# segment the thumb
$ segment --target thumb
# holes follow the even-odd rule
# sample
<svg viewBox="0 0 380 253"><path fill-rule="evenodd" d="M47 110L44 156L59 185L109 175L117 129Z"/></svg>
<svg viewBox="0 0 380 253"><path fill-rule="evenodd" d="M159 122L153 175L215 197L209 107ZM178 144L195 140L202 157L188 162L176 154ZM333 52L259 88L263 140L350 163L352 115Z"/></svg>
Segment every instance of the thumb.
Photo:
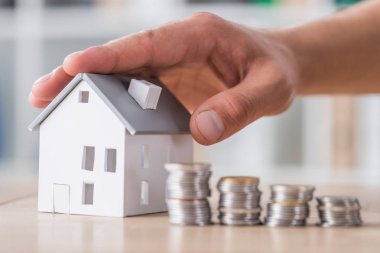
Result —
<svg viewBox="0 0 380 253"><path fill-rule="evenodd" d="M256 85L250 78L242 81L243 82L232 88L219 93L206 101L197 108L193 114L190 121L190 127L193 138L199 143L205 145L210 145L218 142L230 136L243 128L255 120L261 117L277 110L278 104L285 100L277 96L276 87L265 85Z"/></svg>

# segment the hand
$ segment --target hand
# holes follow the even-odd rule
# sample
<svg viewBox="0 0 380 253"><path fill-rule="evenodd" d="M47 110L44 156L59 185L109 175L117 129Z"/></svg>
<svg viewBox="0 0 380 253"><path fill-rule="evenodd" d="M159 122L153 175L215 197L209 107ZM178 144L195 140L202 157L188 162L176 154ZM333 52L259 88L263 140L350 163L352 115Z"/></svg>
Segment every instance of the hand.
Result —
<svg viewBox="0 0 380 253"><path fill-rule="evenodd" d="M192 135L197 142L208 145L218 142L230 136L260 117L277 114L287 109L294 97L299 77L298 68L292 52L284 43L268 32L255 30L230 22L211 14L199 13L189 18L171 23L159 28L124 37L99 46L92 47L72 54L66 57L62 65L49 74L36 81L29 96L30 103L37 107L45 107L69 82L76 74L81 72L151 76L158 77L170 89L192 114L190 125Z"/></svg>

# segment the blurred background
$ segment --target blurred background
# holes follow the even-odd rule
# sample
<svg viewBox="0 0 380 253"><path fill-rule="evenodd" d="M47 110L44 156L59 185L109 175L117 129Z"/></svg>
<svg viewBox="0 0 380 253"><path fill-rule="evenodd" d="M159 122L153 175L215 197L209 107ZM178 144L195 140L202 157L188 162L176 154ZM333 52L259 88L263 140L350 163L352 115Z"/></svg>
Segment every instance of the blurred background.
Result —
<svg viewBox="0 0 380 253"><path fill-rule="evenodd" d="M20 174L36 175L38 170L38 132L27 132L27 126L40 111L32 108L27 101L27 96L34 81L40 76L49 72L62 62L63 58L69 53L128 34L160 25L170 20L184 18L198 11L208 11L219 15L227 19L260 28L280 28L292 26L329 15L358 2L353 0L0 0L0 171ZM211 147L196 146L196 160L213 162L214 180L223 175L259 175L263 180L301 182L344 182L348 181L372 184L380 183L380 95L369 95L360 97L338 96L318 96L298 98L288 112L276 117L270 117L259 120L229 139Z"/></svg>

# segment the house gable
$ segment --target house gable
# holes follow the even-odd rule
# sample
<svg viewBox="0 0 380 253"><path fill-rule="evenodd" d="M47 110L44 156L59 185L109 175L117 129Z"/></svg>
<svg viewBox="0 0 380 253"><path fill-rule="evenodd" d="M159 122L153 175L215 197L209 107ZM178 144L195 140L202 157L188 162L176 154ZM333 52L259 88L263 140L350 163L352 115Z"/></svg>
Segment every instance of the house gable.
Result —
<svg viewBox="0 0 380 253"><path fill-rule="evenodd" d="M39 211L52 211L51 199L54 193L51 192L52 184L68 185L70 189L70 213L81 213L111 216L123 216L124 188L124 139L126 132L125 127L86 81L81 81L49 115L40 125L40 159L39 182ZM109 150L114 150L115 163L112 171L107 171L107 158ZM85 103L80 97L83 91L86 95ZM86 193L90 185L92 198ZM91 150L87 155L85 150Z"/></svg>

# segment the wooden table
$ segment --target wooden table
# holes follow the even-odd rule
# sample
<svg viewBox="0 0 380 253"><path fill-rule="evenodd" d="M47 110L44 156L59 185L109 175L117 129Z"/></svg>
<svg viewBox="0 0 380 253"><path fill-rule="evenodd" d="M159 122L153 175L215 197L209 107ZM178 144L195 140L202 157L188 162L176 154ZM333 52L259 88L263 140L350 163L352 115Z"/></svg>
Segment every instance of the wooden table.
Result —
<svg viewBox="0 0 380 253"><path fill-rule="evenodd" d="M244 227L221 226L217 225L201 227L169 225L166 213L126 218L113 218L58 214L40 213L36 211L36 180L0 181L0 253L17 252L110 252L147 252L151 253L162 252L216 253L227 252L287 252L294 253L327 252L358 253L369 252L380 253L380 187L369 187L357 185L321 186L317 188L319 193L352 194L359 196L364 208L362 215L367 224L360 228L323 228L317 227L312 224L305 228L269 228L264 226ZM315 223L317 214L313 213L309 223ZM211 201L215 207L216 195ZM262 204L268 199L264 194ZM268 187L261 187L264 191Z"/></svg>

